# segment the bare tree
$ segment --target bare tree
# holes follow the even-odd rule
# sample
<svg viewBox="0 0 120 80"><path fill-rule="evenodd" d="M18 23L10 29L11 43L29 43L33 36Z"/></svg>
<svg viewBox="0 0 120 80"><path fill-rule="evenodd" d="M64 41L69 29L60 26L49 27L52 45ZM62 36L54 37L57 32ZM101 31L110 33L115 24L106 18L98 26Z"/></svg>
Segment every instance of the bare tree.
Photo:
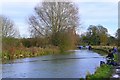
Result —
<svg viewBox="0 0 120 80"><path fill-rule="evenodd" d="M78 20L79 20L78 15L78 9L75 5L74 3L70 2L42 2L42 3L37 5L34 9L35 10L35 14L30 17L29 18L29 22L28 22L30 25L30 29L31 35L32 37L36 37L38 36L40 37L49 36L58 32L66 31L71 28L72 29L76 29L76 27L77 27L79 23Z"/></svg>
<svg viewBox="0 0 120 80"><path fill-rule="evenodd" d="M2 37L19 37L19 31L15 28L14 24L11 20L4 16L0 15L0 26L2 30Z"/></svg>

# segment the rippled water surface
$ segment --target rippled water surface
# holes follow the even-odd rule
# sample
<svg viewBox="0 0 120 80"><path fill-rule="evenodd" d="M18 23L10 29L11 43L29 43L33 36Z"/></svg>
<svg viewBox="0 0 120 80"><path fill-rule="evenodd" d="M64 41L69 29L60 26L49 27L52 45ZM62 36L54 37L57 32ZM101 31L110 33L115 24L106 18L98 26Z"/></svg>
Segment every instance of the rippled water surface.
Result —
<svg viewBox="0 0 120 80"><path fill-rule="evenodd" d="M73 53L65 55L50 55L37 57L31 58L18 59L13 62L15 63L9 64L3 64L2 67L2 77L5 78L84 78L88 72L92 74L94 73L97 67L99 67L99 63L101 60L104 61L106 60L103 57L96 53L92 51L86 50L74 50Z"/></svg>

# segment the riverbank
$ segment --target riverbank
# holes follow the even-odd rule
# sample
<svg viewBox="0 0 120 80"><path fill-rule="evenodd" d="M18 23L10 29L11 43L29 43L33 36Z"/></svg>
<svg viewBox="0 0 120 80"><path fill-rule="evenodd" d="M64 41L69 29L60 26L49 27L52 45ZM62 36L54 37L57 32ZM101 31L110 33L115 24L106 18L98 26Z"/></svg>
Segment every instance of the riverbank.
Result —
<svg viewBox="0 0 120 80"><path fill-rule="evenodd" d="M112 73L112 69L111 71L112 67L113 66L105 65L100 66L102 67L97 68L96 72L94 74L90 74L88 73L86 77L86 80L106 80L104 79L109 80Z"/></svg>
<svg viewBox="0 0 120 80"><path fill-rule="evenodd" d="M1 56L2 58L2 63L6 63L13 60L23 58L27 58L39 56L46 55L48 55L51 54L49 55L58 54L60 53L60 51L58 47L51 47L43 48L37 47L25 48L27 47L15 48L13 47L8 50L4 51L3 51Z"/></svg>
<svg viewBox="0 0 120 80"><path fill-rule="evenodd" d="M109 50L110 49L114 48L112 47L114 46L92 46L92 50L102 55L107 55Z"/></svg>
<svg viewBox="0 0 120 80"><path fill-rule="evenodd" d="M92 50L95 52L99 53L100 55L107 56L108 54L110 49L113 49L114 46L92 46ZM115 61L119 62L118 61L118 54L114 54L114 57ZM120 52L120 46L118 49L118 52Z"/></svg>
<svg viewBox="0 0 120 80"><path fill-rule="evenodd" d="M113 69L116 69L112 66L108 65L104 65L98 68L97 69L95 73L93 74L88 74L86 77L87 80L97 80L110 79L113 74L114 72L115 74L115 70ZM106 47L106 46L101 47L103 46L97 46L95 47L94 45L92 50L102 55L107 55L108 54L108 50L111 49L113 48L109 46ZM118 61L118 56L119 55L115 54L115 60ZM118 47L118 52L120 50Z"/></svg>
<svg viewBox="0 0 120 80"><path fill-rule="evenodd" d="M32 47L28 48L24 47L19 48L21 47L15 48L13 47L5 51L4 50L0 56L2 59L2 63L4 64L12 61L16 59L28 58L41 56L46 55L50 55L65 54L69 54L72 52L68 50L69 51L63 51L65 52L62 51L61 53L61 49L60 51L59 47L54 46L50 46L50 47L43 48L37 47Z"/></svg>

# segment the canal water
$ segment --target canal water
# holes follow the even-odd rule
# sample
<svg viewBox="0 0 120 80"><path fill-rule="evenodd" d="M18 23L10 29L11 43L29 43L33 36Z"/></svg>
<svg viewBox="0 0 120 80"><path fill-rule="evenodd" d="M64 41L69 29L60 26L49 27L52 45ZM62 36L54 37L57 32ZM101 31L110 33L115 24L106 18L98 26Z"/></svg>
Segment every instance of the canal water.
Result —
<svg viewBox="0 0 120 80"><path fill-rule="evenodd" d="M5 78L85 78L85 77L88 72L92 74L95 72L97 67L99 67L100 63L100 61L105 61L105 58L97 53L93 52L94 51L84 50L71 50L72 53L71 54L51 55L37 57L31 58L27 58L14 60L14 62L13 63L3 64L2 67L2 77Z"/></svg>

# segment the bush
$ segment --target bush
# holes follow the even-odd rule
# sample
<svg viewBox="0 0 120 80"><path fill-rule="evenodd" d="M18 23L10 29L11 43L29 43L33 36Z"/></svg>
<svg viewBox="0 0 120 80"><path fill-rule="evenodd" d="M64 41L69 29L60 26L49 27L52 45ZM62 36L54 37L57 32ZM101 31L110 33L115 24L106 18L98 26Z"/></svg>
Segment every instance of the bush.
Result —
<svg viewBox="0 0 120 80"><path fill-rule="evenodd" d="M75 39L76 39L74 34L71 34L67 32L57 32L59 33L55 33L52 37L52 43L54 46L58 46L61 52L62 53L66 51L66 50L73 49L75 46L75 41L76 43Z"/></svg>
<svg viewBox="0 0 120 80"><path fill-rule="evenodd" d="M20 48L11 48L7 50L4 50L2 53L2 62L5 63L8 61L9 61L20 58L32 57L44 55L53 54L58 54L60 52L58 47L44 48L32 47L28 48L22 47L18 47Z"/></svg>
<svg viewBox="0 0 120 80"><path fill-rule="evenodd" d="M13 38L8 38L10 37L6 38L2 38L2 48L3 52L5 50L7 50L12 47L19 47L20 46L20 42L19 39Z"/></svg>

